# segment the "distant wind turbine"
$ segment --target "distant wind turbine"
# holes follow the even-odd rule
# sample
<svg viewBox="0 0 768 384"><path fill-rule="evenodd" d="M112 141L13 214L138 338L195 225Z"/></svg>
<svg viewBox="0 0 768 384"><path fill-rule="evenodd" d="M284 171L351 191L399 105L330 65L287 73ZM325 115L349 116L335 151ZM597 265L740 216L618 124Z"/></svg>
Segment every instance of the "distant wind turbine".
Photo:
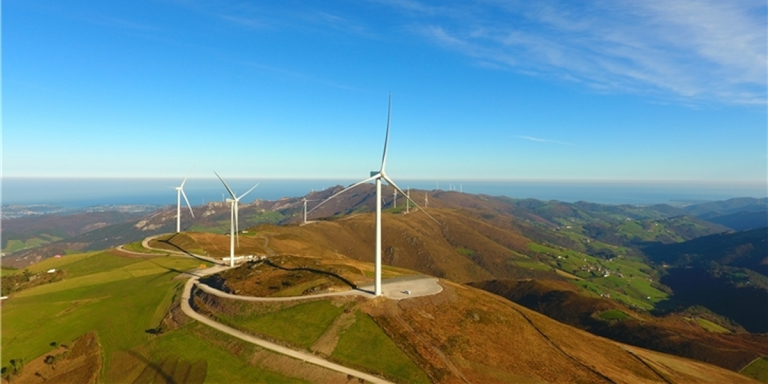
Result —
<svg viewBox="0 0 768 384"><path fill-rule="evenodd" d="M307 202L310 201L318 201L316 200L309 200L305 198L303 198L303 203L304 223L305 225L307 222Z"/></svg>
<svg viewBox="0 0 768 384"><path fill-rule="evenodd" d="M406 213L409 213L410 203L410 189L411 188L407 187L406 194L407 199L406 202Z"/></svg>
<svg viewBox="0 0 768 384"><path fill-rule="evenodd" d="M376 191L375 240L375 269L374 296L382 296L381 283L381 222L382 214L381 215L382 206L381 181L384 180L397 191L403 195L407 196L385 173L390 125L391 115L391 94L390 94L385 142L381 167L379 171L371 171L371 176L338 192L314 207L311 211L316 209L323 204L339 195L360 185L371 181L375 181ZM408 197L411 202L433 220L438 224L440 223Z"/></svg>
<svg viewBox="0 0 768 384"><path fill-rule="evenodd" d="M214 172L224 185L232 198L225 200L231 204L231 219L230 242L230 267L234 267L235 238L238 236L239 229L238 208L239 200L245 196L258 186L258 183L246 192L238 197L235 194L225 181L214 170ZM238 246L239 244L239 237L238 240Z"/></svg>
<svg viewBox="0 0 768 384"><path fill-rule="evenodd" d="M394 190L393 195L393 208L397 208L397 190Z"/></svg>
<svg viewBox="0 0 768 384"><path fill-rule="evenodd" d="M428 192L425 191L425 206L423 207L427 208L428 206Z"/></svg>
<svg viewBox="0 0 768 384"><path fill-rule="evenodd" d="M183 189L184 185L187 180L188 176L182 181L180 186L175 188L177 192L177 216L176 214L177 222L177 233L181 232L180 224L181 208L181 197L183 196L186 202L190 212L194 219L194 214L188 199Z"/></svg>

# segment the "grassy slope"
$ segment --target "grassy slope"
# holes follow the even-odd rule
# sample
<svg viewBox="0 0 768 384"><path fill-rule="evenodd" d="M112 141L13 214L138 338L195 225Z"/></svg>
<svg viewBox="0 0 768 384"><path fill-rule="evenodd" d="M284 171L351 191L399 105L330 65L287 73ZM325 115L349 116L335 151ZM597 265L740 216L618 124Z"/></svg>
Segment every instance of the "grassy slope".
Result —
<svg viewBox="0 0 768 384"><path fill-rule="evenodd" d="M357 312L355 323L342 335L337 346L332 355L334 359L352 366L360 367L374 372L381 373L407 383L429 383L429 380L422 370L418 368L378 326L367 314Z"/></svg>
<svg viewBox="0 0 768 384"><path fill-rule="evenodd" d="M751 377L757 380L762 383L768 383L768 358L763 357L758 359L757 359L748 366L743 369L740 373L746 376Z"/></svg>
<svg viewBox="0 0 768 384"><path fill-rule="evenodd" d="M219 315L221 321L232 326L254 333L262 334L274 339L285 341L297 346L307 349L323 334L333 321L337 317L343 312L343 308L333 305L328 301L314 301L296 305L286 309L257 315L246 312L232 316ZM247 303L243 305L258 306L258 304Z"/></svg>
<svg viewBox="0 0 768 384"><path fill-rule="evenodd" d="M366 314L353 309L359 300L353 297L333 300L320 300L308 302L264 303L238 301L213 297L200 293L194 304L212 314L219 321L246 332L264 337L295 348L307 350L321 338L335 320L344 313L345 309L355 311L355 322L339 335L338 343L331 354L331 359L345 365L394 379L399 382L410 383L428 383L428 379L424 373Z"/></svg>
<svg viewBox="0 0 768 384"><path fill-rule="evenodd" d="M291 382L285 377L253 367L243 370L248 364L247 356L240 356L232 362L229 352L205 346L200 349L193 349L188 346L201 344L186 328L157 337L149 334L145 331L157 326L184 280L172 280L178 274L170 270L190 269L199 265L199 260L165 257L151 258L125 258L102 252L51 259L35 265L33 269L57 268L66 270L68 278L63 281L38 287L18 293L2 304L2 334L3 366L7 366L10 359L23 358L26 362L49 351L51 342L66 343L89 331L95 330L104 350L105 364L102 371L103 377L120 366L127 353L148 345L159 350L173 351L188 360L209 359L217 364L208 364L208 378L214 382L253 380L252 377L265 377L264 382ZM160 362L150 355L143 364ZM171 347L162 347L166 344L176 345Z"/></svg>

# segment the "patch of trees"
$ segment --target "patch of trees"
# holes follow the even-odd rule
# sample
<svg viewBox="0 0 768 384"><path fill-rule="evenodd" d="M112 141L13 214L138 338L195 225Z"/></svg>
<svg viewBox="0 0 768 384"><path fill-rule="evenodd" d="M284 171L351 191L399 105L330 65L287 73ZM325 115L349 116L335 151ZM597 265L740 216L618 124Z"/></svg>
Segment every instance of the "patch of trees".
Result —
<svg viewBox="0 0 768 384"><path fill-rule="evenodd" d="M3 275L0 279L0 296L6 296L11 293L16 292L36 286L48 283L59 281L63 279L64 275L63 271L58 271L51 273L42 273L34 274L26 269L21 272L11 275Z"/></svg>

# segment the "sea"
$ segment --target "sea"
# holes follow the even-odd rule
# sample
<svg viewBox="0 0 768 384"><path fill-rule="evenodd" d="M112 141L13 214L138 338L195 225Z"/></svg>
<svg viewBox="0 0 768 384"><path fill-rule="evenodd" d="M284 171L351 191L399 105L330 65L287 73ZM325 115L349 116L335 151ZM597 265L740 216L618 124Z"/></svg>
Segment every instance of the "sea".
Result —
<svg viewBox="0 0 768 384"><path fill-rule="evenodd" d="M741 197L763 198L768 196L768 186L760 183L660 182L574 181L486 180L404 180L395 180L400 188L432 191L437 190L510 197L520 199L528 198L569 202L584 201L605 204L624 204L643 205L662 204L683 205ZM1 199L3 205L20 205L51 204L72 208L105 205L120 205L143 204L164 205L176 203L176 188L182 179L62 178L2 178ZM351 179L232 179L227 181L236 194L242 194L258 183L258 187L240 201L249 203L257 199L268 200L304 196L311 192L339 185L347 186L359 181ZM218 179L190 179L184 185L185 193L193 206L213 201L221 201L226 197L227 191Z"/></svg>

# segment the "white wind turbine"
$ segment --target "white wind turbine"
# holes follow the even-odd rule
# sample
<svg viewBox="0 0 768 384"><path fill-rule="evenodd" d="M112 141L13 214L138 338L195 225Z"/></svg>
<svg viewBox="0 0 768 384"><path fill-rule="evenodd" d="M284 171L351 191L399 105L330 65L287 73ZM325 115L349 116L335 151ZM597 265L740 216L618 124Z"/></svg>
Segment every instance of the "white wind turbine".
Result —
<svg viewBox="0 0 768 384"><path fill-rule="evenodd" d="M239 200L245 196L258 186L258 183L246 192L238 197L235 194L225 181L214 171L216 175L222 182L231 196L231 199L226 199L226 201L231 203L231 219L230 242L230 267L234 267L235 238L238 236L239 229L238 210L238 206ZM238 246L239 244L239 237L238 240Z"/></svg>
<svg viewBox="0 0 768 384"><path fill-rule="evenodd" d="M375 271L374 296L382 296L381 283L381 223L381 215L382 202L381 185L382 179L384 180L397 191L408 198L412 203L438 224L437 220L427 213L404 193L385 173L391 114L391 95L390 93L387 123L387 129L381 167L379 171L371 171L371 176L368 178L350 186L331 196L313 208L310 212L318 208L323 204L339 195L360 185L371 181L375 181L376 191L375 238Z"/></svg>
<svg viewBox="0 0 768 384"><path fill-rule="evenodd" d="M394 190L393 195L393 208L397 208L397 190Z"/></svg>
<svg viewBox="0 0 768 384"><path fill-rule="evenodd" d="M307 222L307 202L312 201L318 201L316 200L309 200L305 198L303 198L303 219L304 217L303 223L306 224Z"/></svg>
<svg viewBox="0 0 768 384"><path fill-rule="evenodd" d="M179 187L175 187L177 194L177 233L181 233L180 226L181 204L181 196L183 196L186 202L192 216L194 219L194 214L188 199L183 189L185 183L188 177L187 175Z"/></svg>
<svg viewBox="0 0 768 384"><path fill-rule="evenodd" d="M406 213L409 213L410 203L409 198L410 200L410 189L411 188L407 187L406 194L407 199L406 200Z"/></svg>

